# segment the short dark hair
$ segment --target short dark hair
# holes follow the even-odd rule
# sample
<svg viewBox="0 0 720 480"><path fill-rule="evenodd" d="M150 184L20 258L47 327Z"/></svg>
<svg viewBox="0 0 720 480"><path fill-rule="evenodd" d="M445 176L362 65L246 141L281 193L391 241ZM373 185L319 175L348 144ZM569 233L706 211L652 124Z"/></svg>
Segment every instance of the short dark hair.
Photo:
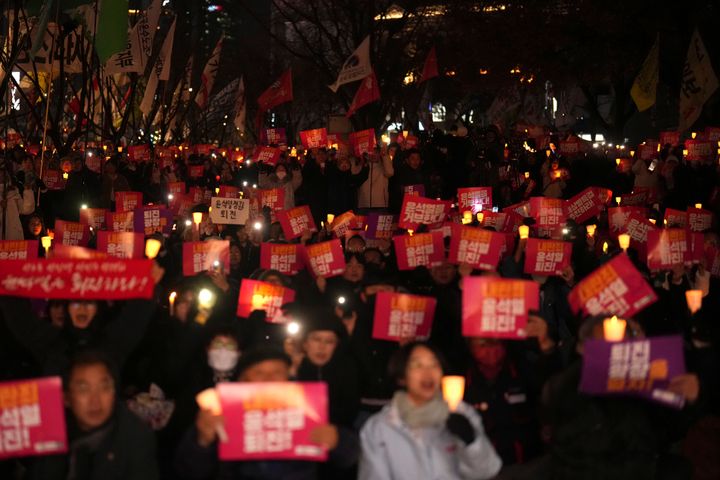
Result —
<svg viewBox="0 0 720 480"><path fill-rule="evenodd" d="M447 363L442 353L433 345L424 341L413 341L403 346L391 356L388 366L388 372L389 378L395 382L399 387L401 381L404 380L408 362L410 357L415 349L419 347L424 347L431 351L437 358L444 373L448 371Z"/></svg>
<svg viewBox="0 0 720 480"><path fill-rule="evenodd" d="M119 385L118 379L119 379L116 363L109 354L101 350L95 349L83 349L74 354L66 371L63 380L63 386L66 391L69 387L70 381L75 370L80 367L99 365L105 366L111 376L116 387Z"/></svg>

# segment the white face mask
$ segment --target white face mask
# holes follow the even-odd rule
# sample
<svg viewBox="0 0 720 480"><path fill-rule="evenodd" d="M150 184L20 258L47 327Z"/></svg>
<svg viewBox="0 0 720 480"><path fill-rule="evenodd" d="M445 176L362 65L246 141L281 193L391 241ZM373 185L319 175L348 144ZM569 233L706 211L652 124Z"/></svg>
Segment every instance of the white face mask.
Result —
<svg viewBox="0 0 720 480"><path fill-rule="evenodd" d="M281 180L285 178L287 174L285 171L277 171L276 174L278 178L279 179Z"/></svg>
<svg viewBox="0 0 720 480"><path fill-rule="evenodd" d="M224 348L213 348L208 351L208 364L214 371L225 372L232 370L237 364L240 355L240 351Z"/></svg>

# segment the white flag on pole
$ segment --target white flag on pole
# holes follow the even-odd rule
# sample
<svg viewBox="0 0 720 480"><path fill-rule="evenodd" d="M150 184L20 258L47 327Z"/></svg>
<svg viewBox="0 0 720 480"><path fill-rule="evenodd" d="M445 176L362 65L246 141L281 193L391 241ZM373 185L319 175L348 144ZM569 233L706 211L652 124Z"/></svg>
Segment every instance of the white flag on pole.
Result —
<svg viewBox="0 0 720 480"><path fill-rule="evenodd" d="M363 79L371 73L372 69L370 59L370 37L368 36L362 42L353 53L347 58L342 67L334 84L328 87L335 93L341 85Z"/></svg>

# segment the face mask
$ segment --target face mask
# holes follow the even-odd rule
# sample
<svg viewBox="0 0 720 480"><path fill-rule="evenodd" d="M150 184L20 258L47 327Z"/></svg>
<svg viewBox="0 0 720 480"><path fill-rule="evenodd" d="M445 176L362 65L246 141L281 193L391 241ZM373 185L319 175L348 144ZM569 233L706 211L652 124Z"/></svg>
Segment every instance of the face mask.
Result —
<svg viewBox="0 0 720 480"><path fill-rule="evenodd" d="M222 348L213 348L208 351L208 364L214 371L226 372L232 370L236 365L240 355L239 351Z"/></svg>
<svg viewBox="0 0 720 480"><path fill-rule="evenodd" d="M285 171L277 171L276 173L277 177L281 180L285 178L287 174L286 173Z"/></svg>

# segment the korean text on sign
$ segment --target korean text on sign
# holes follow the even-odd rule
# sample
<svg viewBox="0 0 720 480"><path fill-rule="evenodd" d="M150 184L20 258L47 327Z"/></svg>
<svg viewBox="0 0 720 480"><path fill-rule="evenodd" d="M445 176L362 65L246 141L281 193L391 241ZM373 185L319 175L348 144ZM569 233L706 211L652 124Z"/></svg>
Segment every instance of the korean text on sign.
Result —
<svg viewBox="0 0 720 480"><path fill-rule="evenodd" d="M505 338L525 338L528 310L537 310L539 303L539 287L536 282L523 280L516 280L482 277L467 277L464 279L462 305L462 330L464 336L471 336Z"/></svg>
<svg viewBox="0 0 720 480"><path fill-rule="evenodd" d="M378 292L376 301L373 324L373 338L383 340L397 341L409 338L425 339L429 337L436 305L436 300L430 297L388 292Z"/></svg>

